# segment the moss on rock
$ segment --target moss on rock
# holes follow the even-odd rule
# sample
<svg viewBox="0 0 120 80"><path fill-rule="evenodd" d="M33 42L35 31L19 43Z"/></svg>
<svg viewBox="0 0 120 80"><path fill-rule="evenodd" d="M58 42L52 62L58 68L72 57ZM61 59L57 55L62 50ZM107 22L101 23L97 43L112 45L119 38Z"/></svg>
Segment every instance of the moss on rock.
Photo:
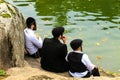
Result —
<svg viewBox="0 0 120 80"><path fill-rule="evenodd" d="M15 15L16 14L13 9L12 9L7 5L8 8L11 13L11 14Z"/></svg>
<svg viewBox="0 0 120 80"><path fill-rule="evenodd" d="M4 0L0 0L0 3L6 2Z"/></svg>
<svg viewBox="0 0 120 80"><path fill-rule="evenodd" d="M6 13L5 14L1 14L0 16L2 16L4 18L11 18L10 14Z"/></svg>

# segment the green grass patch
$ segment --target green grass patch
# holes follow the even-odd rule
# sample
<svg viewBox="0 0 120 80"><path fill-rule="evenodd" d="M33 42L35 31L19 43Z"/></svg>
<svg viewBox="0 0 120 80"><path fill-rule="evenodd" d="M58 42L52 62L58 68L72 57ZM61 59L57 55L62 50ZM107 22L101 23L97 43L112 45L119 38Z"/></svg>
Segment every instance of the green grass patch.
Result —
<svg viewBox="0 0 120 80"><path fill-rule="evenodd" d="M6 75L6 72L4 70L0 70L0 76L2 76Z"/></svg>

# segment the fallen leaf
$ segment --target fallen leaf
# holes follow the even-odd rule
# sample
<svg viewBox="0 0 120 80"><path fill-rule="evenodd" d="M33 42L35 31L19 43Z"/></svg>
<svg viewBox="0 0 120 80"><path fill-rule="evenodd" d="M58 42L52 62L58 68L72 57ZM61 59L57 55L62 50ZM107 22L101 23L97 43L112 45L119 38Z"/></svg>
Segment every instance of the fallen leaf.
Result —
<svg viewBox="0 0 120 80"><path fill-rule="evenodd" d="M104 56L97 56L97 60L101 60L103 57Z"/></svg>
<svg viewBox="0 0 120 80"><path fill-rule="evenodd" d="M98 46L100 46L100 43L98 42L95 44Z"/></svg>
<svg viewBox="0 0 120 80"><path fill-rule="evenodd" d="M109 39L106 38L103 38L102 41L105 42Z"/></svg>

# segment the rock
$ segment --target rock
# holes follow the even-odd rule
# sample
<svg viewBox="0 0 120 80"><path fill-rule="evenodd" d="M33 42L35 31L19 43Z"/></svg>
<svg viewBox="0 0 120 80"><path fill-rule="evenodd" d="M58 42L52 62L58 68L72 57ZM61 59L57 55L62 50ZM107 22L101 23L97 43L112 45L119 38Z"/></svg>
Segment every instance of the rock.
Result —
<svg viewBox="0 0 120 80"><path fill-rule="evenodd" d="M24 66L24 35L23 31L25 27L25 23L24 19L22 15L18 10L17 8L8 3L3 0L0 0L0 69L4 69L12 67L20 67Z"/></svg>

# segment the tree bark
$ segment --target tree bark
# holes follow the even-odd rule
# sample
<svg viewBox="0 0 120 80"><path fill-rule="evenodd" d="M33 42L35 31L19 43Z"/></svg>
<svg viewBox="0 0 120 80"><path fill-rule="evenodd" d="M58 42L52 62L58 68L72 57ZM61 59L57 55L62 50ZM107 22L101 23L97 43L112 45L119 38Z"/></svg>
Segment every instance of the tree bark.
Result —
<svg viewBox="0 0 120 80"><path fill-rule="evenodd" d="M0 70L1 68L4 69L12 67L20 67L24 66L24 35L23 31L25 27L25 23L24 19L22 15L18 10L17 8L8 3L3 2L3 3L0 4L0 13L1 11L0 16Z"/></svg>

